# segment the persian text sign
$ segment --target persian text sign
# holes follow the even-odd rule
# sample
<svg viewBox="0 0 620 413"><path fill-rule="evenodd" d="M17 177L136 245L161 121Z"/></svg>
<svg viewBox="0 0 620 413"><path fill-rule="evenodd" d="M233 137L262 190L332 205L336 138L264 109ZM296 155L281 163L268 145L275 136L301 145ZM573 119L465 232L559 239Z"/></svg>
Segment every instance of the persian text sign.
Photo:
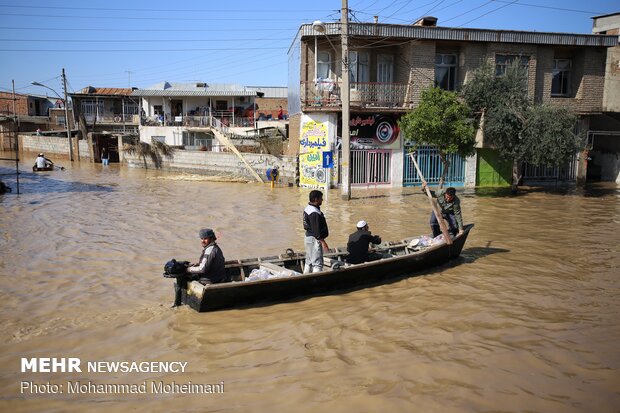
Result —
<svg viewBox="0 0 620 413"><path fill-rule="evenodd" d="M308 121L303 124L300 139L300 157L299 161L300 169L300 186L315 188L324 187L329 175L323 167L322 154L325 150L329 148L328 141L328 124L323 122Z"/></svg>

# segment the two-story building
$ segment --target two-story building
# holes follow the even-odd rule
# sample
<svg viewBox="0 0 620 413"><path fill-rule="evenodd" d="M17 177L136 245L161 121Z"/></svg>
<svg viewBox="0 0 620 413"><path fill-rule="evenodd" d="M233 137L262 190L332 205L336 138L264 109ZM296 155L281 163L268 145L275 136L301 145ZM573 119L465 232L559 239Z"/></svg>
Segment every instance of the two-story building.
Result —
<svg viewBox="0 0 620 413"><path fill-rule="evenodd" d="M495 65L497 74L501 75L509 63L518 60L528 71L527 91L533 101L567 106L580 115L579 127L587 132L590 118L602 112L606 49L617 44L617 37L585 34L549 33L437 27L435 18L427 17L412 25L399 25L372 23L349 23L347 66L350 74L350 176L352 186L404 186L420 183L408 156L404 138L399 132L398 118L418 105L422 90L434 85L457 92L467 80L468 75L486 61ZM330 171L323 169L323 152L337 154L340 143L342 115L342 62L341 23L314 23L301 26L289 50L289 107L291 143L299 141L300 183L306 186L324 186L328 178L332 186L339 183L338 160ZM480 141L477 155L467 160L453 157L447 181L452 185L501 185L510 179L509 169L505 171L495 151ZM436 152L431 147L418 150L418 159L430 183L440 176L440 164ZM576 179L576 161L562 171L542 171L537 168L526 168L533 180L553 173L566 175L570 179Z"/></svg>
<svg viewBox="0 0 620 413"><path fill-rule="evenodd" d="M92 144L93 158L96 162L100 161L101 152L104 147L108 150L111 162L119 162L118 136L138 135L139 115L139 108L138 99L131 96L133 88L115 88L87 86L76 93L70 94L75 114L75 121L79 126L82 134L92 134Z"/></svg>
<svg viewBox="0 0 620 413"><path fill-rule="evenodd" d="M606 181L614 181L620 184L620 12L611 14L593 17L593 33L603 35L612 35L617 36L616 46L608 48L603 99L603 113L593 123L588 138L589 148L587 167L587 180L599 179Z"/></svg>
<svg viewBox="0 0 620 413"><path fill-rule="evenodd" d="M226 131L230 128L253 128L255 123L256 99L265 95L255 87L250 88L235 84L213 84L201 82L191 83L176 83L162 82L148 88L134 90L132 96L140 99L140 140L145 142L160 141L170 145L182 146L186 149L195 149L218 150L219 145L213 134L213 128Z"/></svg>

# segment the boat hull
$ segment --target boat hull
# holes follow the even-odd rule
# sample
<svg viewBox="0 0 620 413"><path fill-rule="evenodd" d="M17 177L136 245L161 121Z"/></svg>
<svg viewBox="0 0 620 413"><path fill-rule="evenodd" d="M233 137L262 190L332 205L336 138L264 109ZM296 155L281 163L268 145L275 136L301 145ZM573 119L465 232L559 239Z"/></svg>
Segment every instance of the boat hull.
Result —
<svg viewBox="0 0 620 413"><path fill-rule="evenodd" d="M424 250L333 270L333 269L317 273L258 281L225 283L205 286L197 282L191 282L183 295L184 303L201 312L237 307L303 299L313 296L354 290L384 283L404 277L424 275L424 270L445 264L451 260L459 257L468 235L473 225L467 225L463 234L454 239L451 245L441 244ZM299 258L293 258L288 262L280 260L281 264L289 268Z"/></svg>
<svg viewBox="0 0 620 413"><path fill-rule="evenodd" d="M44 167L43 168L35 166L32 167L33 172L52 171L54 170L54 166Z"/></svg>

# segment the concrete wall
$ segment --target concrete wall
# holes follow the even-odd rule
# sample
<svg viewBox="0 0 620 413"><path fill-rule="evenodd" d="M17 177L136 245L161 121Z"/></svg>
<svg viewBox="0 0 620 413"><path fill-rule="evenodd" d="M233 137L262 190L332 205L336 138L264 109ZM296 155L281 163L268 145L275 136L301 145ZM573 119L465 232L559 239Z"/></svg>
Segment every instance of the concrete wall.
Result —
<svg viewBox="0 0 620 413"><path fill-rule="evenodd" d="M620 112L620 46L616 46L608 49L607 54L606 71L603 102L603 110L611 112Z"/></svg>
<svg viewBox="0 0 620 413"><path fill-rule="evenodd" d="M19 142L20 150L34 152L42 152L46 154L58 154L68 156L69 150L68 139L65 137L54 137L30 135L19 135ZM79 140L79 154L80 158L90 158L90 149L87 140ZM77 161L77 153L74 149L74 156ZM75 149L75 136L72 140Z"/></svg>
<svg viewBox="0 0 620 413"><path fill-rule="evenodd" d="M224 152L192 151L177 150L172 159L163 159L163 170L213 175L230 176L250 181L256 180L241 160L234 153ZM266 169L277 167L279 171L278 183L295 185L296 181L297 157L276 156L263 154L244 153L243 156L256 172L267 182ZM129 167L144 168L144 160L136 157L123 154L124 159ZM151 161L147 160L148 168L155 168Z"/></svg>

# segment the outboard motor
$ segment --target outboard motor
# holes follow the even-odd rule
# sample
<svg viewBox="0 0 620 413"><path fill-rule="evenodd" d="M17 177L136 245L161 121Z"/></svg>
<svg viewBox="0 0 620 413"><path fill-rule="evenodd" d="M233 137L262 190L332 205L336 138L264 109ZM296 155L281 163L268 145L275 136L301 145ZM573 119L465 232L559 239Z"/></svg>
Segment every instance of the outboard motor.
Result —
<svg viewBox="0 0 620 413"><path fill-rule="evenodd" d="M174 258L167 262L164 266L164 272L163 276L166 278L177 278L187 274L187 268L190 264L189 261L178 261Z"/></svg>

